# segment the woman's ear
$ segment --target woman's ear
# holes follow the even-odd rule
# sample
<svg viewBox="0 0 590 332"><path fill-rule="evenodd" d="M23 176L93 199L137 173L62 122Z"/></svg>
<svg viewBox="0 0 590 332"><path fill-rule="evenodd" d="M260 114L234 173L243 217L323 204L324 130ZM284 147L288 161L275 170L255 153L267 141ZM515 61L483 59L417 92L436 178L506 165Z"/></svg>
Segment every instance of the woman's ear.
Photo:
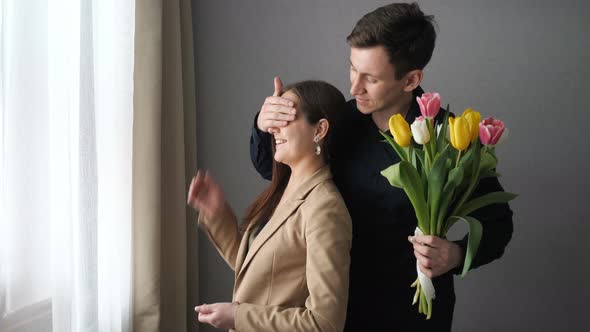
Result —
<svg viewBox="0 0 590 332"><path fill-rule="evenodd" d="M319 140L322 140L326 135L329 129L329 123L327 119L323 118L317 122L315 129L314 138L315 140L316 136Z"/></svg>

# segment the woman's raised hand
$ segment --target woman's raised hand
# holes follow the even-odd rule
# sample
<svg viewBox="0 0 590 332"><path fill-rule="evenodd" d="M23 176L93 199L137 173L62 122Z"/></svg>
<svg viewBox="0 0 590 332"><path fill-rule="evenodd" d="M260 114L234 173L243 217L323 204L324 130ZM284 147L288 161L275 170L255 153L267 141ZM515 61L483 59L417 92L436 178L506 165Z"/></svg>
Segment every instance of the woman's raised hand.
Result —
<svg viewBox="0 0 590 332"><path fill-rule="evenodd" d="M188 193L187 204L198 210L203 214L205 218L210 218L221 213L226 206L225 198L220 186L215 181L208 172L198 171L196 176L193 177Z"/></svg>

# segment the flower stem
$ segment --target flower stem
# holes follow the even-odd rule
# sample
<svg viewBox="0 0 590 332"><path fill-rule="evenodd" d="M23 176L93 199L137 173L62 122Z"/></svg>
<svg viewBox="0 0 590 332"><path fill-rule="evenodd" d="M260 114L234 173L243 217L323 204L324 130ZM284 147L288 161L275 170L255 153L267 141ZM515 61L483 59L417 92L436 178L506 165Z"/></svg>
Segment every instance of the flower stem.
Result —
<svg viewBox="0 0 590 332"><path fill-rule="evenodd" d="M478 181L480 170L479 171L482 155L480 149L476 155L474 159L472 173L469 185L467 189L462 196L459 202L455 207L452 212L449 216L455 216L462 206L471 195L476 185L480 181ZM448 230L449 229L445 229L445 235ZM476 148L478 147L473 147Z"/></svg>

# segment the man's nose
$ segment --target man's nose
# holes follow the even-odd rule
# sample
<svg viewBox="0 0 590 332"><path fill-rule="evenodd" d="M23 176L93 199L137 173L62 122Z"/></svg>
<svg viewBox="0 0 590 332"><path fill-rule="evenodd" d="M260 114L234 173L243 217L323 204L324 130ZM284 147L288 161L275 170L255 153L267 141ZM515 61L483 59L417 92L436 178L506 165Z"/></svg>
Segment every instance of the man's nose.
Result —
<svg viewBox="0 0 590 332"><path fill-rule="evenodd" d="M354 96L357 95L363 94L364 90L358 77L358 75L356 78L351 81L351 83L350 94Z"/></svg>

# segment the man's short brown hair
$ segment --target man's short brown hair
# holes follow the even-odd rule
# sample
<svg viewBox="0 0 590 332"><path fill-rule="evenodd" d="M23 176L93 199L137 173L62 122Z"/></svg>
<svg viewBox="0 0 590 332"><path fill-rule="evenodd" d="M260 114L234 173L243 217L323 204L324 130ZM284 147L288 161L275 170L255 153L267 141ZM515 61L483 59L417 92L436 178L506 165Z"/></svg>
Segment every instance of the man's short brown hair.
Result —
<svg viewBox="0 0 590 332"><path fill-rule="evenodd" d="M434 26L434 17L424 15L417 3L408 4L404 3L394 3L379 8L363 16L357 23L347 39L348 44L352 47L361 48L380 46L384 47L389 57L390 63L394 66L396 79L400 79L411 70L422 69L429 63L435 45L436 33Z"/></svg>

